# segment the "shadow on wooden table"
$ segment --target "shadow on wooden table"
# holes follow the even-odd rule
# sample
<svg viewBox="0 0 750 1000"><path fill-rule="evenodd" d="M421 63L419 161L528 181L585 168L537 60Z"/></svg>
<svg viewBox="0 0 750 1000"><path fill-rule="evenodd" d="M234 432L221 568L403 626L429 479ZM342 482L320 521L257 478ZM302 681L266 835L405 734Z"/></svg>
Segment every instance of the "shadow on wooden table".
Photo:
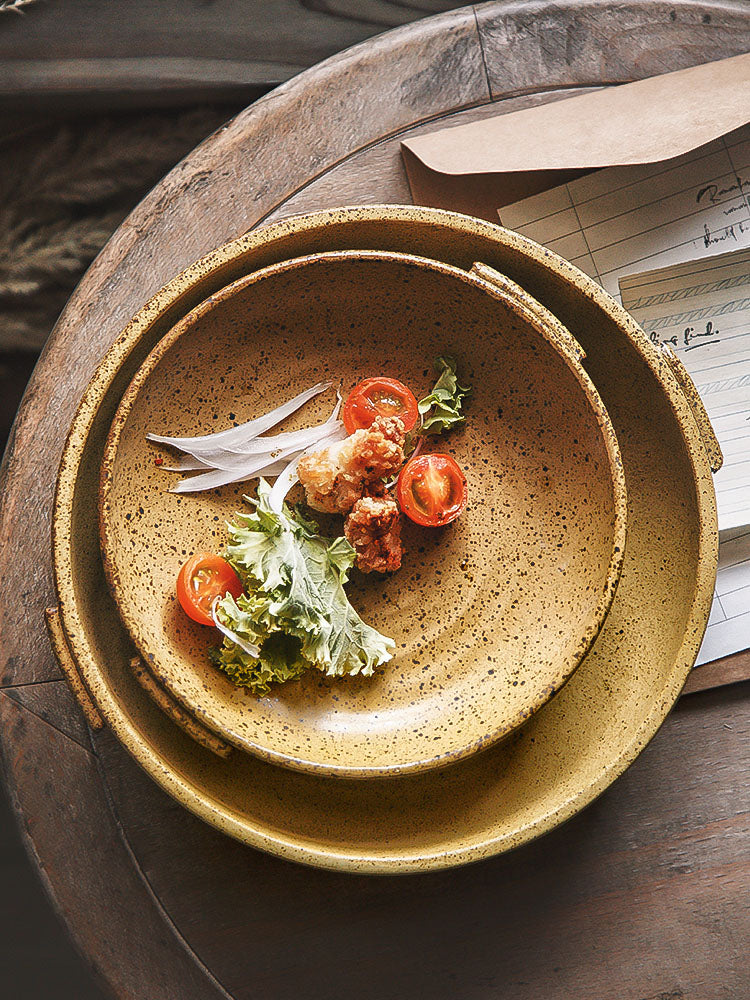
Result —
<svg viewBox="0 0 750 1000"><path fill-rule="evenodd" d="M94 982L87 966L74 950L65 930L53 912L37 874L32 868L21 843L16 822L8 803L7 792L0 786L0 914L0 965L3 995L14 1000L100 1000L105 996Z"/></svg>

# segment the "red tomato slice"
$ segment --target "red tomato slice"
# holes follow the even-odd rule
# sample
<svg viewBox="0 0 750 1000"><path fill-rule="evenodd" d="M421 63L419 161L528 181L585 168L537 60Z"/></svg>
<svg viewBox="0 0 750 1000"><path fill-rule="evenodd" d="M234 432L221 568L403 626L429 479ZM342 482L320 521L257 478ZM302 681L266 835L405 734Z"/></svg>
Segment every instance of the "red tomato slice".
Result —
<svg viewBox="0 0 750 1000"><path fill-rule="evenodd" d="M211 610L213 603L217 596L222 598L229 592L236 600L242 593L244 588L238 575L228 562L218 555L202 552L194 555L185 562L179 573L176 586L178 599L185 613L193 620L203 625L214 626Z"/></svg>
<svg viewBox="0 0 750 1000"><path fill-rule="evenodd" d="M467 502L467 491L466 480L459 466L451 456L443 454L423 454L409 460L401 471L397 486L398 501L402 511L415 523L425 526L442 526L455 520L463 511Z"/></svg>
<svg viewBox="0 0 750 1000"><path fill-rule="evenodd" d="M411 391L401 382L393 378L379 377L366 379L358 384L350 393L343 408L343 420L346 431L350 434L359 429L369 427L378 416L396 416L400 417L407 432L415 426L419 417L417 401Z"/></svg>

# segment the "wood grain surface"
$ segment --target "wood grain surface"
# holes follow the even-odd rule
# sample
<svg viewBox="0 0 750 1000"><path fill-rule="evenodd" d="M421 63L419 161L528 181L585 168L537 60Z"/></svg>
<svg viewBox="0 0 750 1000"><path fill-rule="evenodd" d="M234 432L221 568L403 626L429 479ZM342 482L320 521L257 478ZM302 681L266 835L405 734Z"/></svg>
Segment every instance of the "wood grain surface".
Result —
<svg viewBox="0 0 750 1000"><path fill-rule="evenodd" d="M251 102L259 85L277 84L338 51L388 29L461 6L450 0L238 0L131 0L127 4L103 3L99 0L67 0L63 3L32 0L19 16L5 14L0 25L0 108L96 108L160 106L202 101Z"/></svg>
<svg viewBox="0 0 750 1000"><path fill-rule="evenodd" d="M13 803L21 816L23 837L51 896L95 972L118 997L142 1000L153 997L171 1000L198 997L208 1000L226 996L185 946L125 847L80 713L64 683L56 681L0 691L0 720L4 771L9 778Z"/></svg>
<svg viewBox="0 0 750 1000"><path fill-rule="evenodd" d="M517 0L442 15L373 40L301 75L241 114L184 160L125 221L85 277L60 319L26 396L3 468L0 530L3 669L0 673L3 763L15 803L48 886L80 946L118 997L345 998L400 1000L404 997L629 1000L742 1000L750 995L746 942L750 937L750 804L746 779L750 741L750 683L697 694L683 700L635 766L585 813L524 850L462 870L392 879L343 876L294 866L242 847L201 824L150 783L106 730L91 737L71 701L43 634L42 609L52 601L48 525L54 477L67 424L93 368L128 317L168 278L202 253L267 219L349 201L407 200L397 141L406 130L482 114L491 99L515 107L569 89L596 86L750 49L750 12L744 3L567 1L548 5Z"/></svg>

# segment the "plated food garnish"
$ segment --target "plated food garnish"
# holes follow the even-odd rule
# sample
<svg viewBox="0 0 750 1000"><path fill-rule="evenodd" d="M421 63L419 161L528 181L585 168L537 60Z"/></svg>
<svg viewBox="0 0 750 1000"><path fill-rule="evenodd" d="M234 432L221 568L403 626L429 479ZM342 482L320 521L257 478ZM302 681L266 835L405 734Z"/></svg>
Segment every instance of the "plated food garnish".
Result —
<svg viewBox="0 0 750 1000"><path fill-rule="evenodd" d="M199 474L180 480L171 492L190 493L258 477L257 498L245 497L253 511L237 514L228 527L226 558L202 552L188 559L178 575L177 592L182 609L196 622L220 629L224 643L212 653L213 662L237 684L262 695L274 683L297 678L311 666L330 676L369 674L392 657L396 643L362 621L343 589L353 566L365 573L397 571L402 564L401 513L422 527L437 527L455 520L467 505L466 480L453 457L421 451L427 435L436 435L464 421L462 402L469 390L458 385L455 360L441 357L435 362L440 375L431 392L418 402L409 388L394 378L366 378L351 391L343 406L343 421L339 419L340 397L327 421L308 429L261 436L332 384L320 383L263 416L212 435L185 438L148 435L150 441L181 449L186 457L164 471L194 471ZM303 487L306 506L316 512L344 515L343 534L332 538L320 534L318 525L299 509L290 507L285 499L297 481ZM273 487L265 478L276 475Z"/></svg>

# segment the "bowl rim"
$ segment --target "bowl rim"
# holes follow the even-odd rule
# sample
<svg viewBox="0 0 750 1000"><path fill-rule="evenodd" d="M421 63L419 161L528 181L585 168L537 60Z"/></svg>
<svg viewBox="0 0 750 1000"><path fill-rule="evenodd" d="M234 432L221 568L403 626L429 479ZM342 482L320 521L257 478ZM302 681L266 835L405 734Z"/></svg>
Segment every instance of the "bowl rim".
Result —
<svg viewBox="0 0 750 1000"><path fill-rule="evenodd" d="M62 453L52 515L52 536L54 581L63 633L84 685L109 728L130 754L160 787L205 822L244 843L289 860L331 870L386 874L435 870L473 862L528 843L566 821L596 799L633 762L658 731L690 673L708 620L718 557L715 494L708 461L695 418L674 375L633 318L587 275L552 251L499 225L448 210L402 205L383 204L332 208L289 217L244 235L212 251L178 274L147 301L119 334L93 374L74 414ZM181 303L195 282L215 274L266 243L349 220L353 222L394 223L425 222L500 244L556 271L621 327L633 349L648 363L682 432L688 459L695 475L699 536L694 595L687 621L692 624L675 654L672 667L631 739L594 778L564 797L553 807L508 832L488 836L469 846L396 854L386 851L366 853L327 848L303 836L271 834L261 824L231 810L195 782L188 779L152 742L120 703L99 666L78 611L72 580L72 515L80 461L100 407L119 370L151 326Z"/></svg>
<svg viewBox="0 0 750 1000"><path fill-rule="evenodd" d="M581 362L582 351L562 323L522 289L499 286L481 274L416 254L377 250L335 250L302 255L272 264L236 279L196 305L159 339L133 376L118 405L104 447L99 476L98 511L100 552L105 576L121 620L154 679L196 719L242 751L249 752L270 763L306 773L349 779L366 779L418 773L457 762L502 740L520 728L564 686L584 659L599 634L614 599L624 560L627 528L627 499L624 470L614 427L600 395ZM163 668L158 649L151 648L138 614L130 606L127 587L120 578L117 533L111 516L115 466L123 434L143 390L171 349L202 320L219 307L258 284L293 271L305 271L325 263L344 264L358 260L399 264L438 274L481 291L503 304L549 345L581 387L604 446L613 512L612 535L608 562L598 600L581 633L569 638L570 653L554 667L550 676L533 688L533 695L512 716L470 740L434 754L389 763L386 759L367 765L312 758L270 747L236 731L219 714L192 700L180 682L180 677Z"/></svg>

